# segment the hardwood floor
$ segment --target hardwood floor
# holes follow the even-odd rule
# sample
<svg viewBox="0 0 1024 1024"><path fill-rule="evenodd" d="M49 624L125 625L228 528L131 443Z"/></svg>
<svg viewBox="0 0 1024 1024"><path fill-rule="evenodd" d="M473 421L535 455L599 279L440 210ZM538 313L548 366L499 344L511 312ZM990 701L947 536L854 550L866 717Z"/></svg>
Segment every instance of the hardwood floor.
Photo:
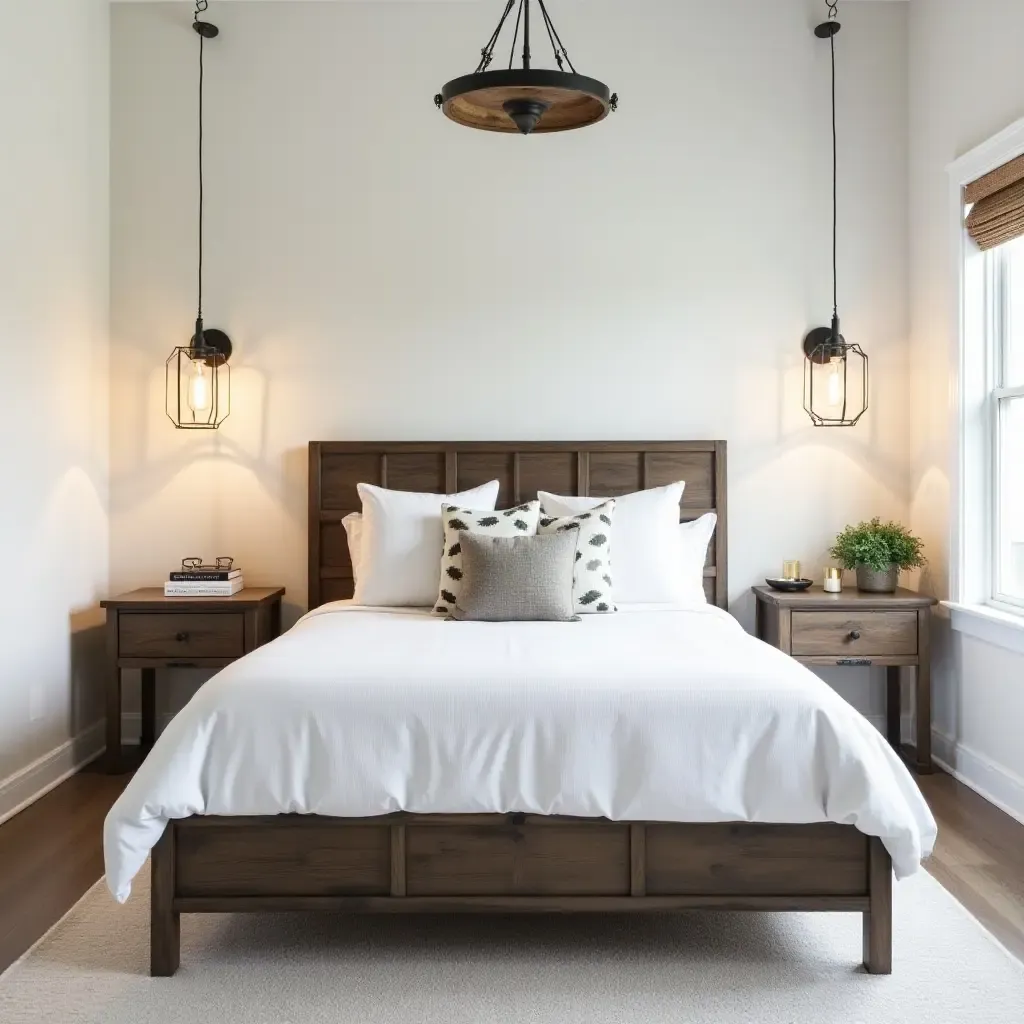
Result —
<svg viewBox="0 0 1024 1024"><path fill-rule="evenodd" d="M17 959L88 890L103 873L101 835L104 816L131 776L109 776L92 767L70 779L0 827L0 972ZM939 824L939 842L926 868L1013 953L1024 962L1024 827L945 773L917 777Z"/></svg>
<svg viewBox="0 0 1024 1024"><path fill-rule="evenodd" d="M0 972L17 959L65 913L103 875L102 826L105 815L126 784L131 775L109 776L91 765L0 826Z"/></svg>
<svg viewBox="0 0 1024 1024"><path fill-rule="evenodd" d="M945 773L938 771L930 776L919 776L918 780L938 824L938 840L935 851L925 864L928 871L1019 959L1024 961L1024 826Z"/></svg>

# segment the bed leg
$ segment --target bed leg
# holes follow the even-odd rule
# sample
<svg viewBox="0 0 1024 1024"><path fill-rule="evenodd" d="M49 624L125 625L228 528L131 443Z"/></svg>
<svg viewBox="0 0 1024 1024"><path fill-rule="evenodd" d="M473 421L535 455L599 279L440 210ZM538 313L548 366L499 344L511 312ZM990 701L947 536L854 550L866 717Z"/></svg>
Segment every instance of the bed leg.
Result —
<svg viewBox="0 0 1024 1024"><path fill-rule="evenodd" d="M872 974L892 974L892 873L891 860L880 839L870 836L868 843L868 868L869 910L863 913L863 960L866 971Z"/></svg>
<svg viewBox="0 0 1024 1024"><path fill-rule="evenodd" d="M175 885L175 832L173 822L169 822L163 834L151 853L152 879L151 894L151 975L155 977L169 977L174 975L178 968L180 960L180 914L173 909Z"/></svg>

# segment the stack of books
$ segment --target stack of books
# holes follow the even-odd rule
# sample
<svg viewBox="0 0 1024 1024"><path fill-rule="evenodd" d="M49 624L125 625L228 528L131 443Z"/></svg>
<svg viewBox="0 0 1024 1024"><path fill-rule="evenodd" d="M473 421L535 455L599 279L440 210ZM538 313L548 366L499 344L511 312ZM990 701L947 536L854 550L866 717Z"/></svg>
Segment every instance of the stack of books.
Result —
<svg viewBox="0 0 1024 1024"><path fill-rule="evenodd" d="M164 585L164 596L178 596L229 597L243 589L244 584L241 570L236 568L228 570L204 569L186 571L182 570L172 571Z"/></svg>

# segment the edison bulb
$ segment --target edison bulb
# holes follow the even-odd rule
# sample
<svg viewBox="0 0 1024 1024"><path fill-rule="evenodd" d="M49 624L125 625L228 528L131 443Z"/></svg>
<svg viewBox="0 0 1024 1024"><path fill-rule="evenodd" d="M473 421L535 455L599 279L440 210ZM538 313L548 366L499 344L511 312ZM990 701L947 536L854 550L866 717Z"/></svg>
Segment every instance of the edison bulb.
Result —
<svg viewBox="0 0 1024 1024"><path fill-rule="evenodd" d="M833 357L830 361L828 369L827 386L827 401L829 406L838 406L842 398L843 386L842 372L843 366L843 361L841 357Z"/></svg>
<svg viewBox="0 0 1024 1024"><path fill-rule="evenodd" d="M206 365L204 359L192 360L192 368L188 384L188 404L193 413L204 413L209 410L211 401L211 382L210 377L206 372Z"/></svg>

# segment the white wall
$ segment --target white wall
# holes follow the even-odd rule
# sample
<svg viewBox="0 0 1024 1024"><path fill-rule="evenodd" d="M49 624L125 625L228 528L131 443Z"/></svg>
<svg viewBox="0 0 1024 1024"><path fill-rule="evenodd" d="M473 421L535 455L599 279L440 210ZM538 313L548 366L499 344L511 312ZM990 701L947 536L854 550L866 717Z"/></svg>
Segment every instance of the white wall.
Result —
<svg viewBox="0 0 1024 1024"><path fill-rule="evenodd" d="M1024 5L1015 0L912 0L910 11L910 243L912 334L910 352L912 468L911 525L925 537L932 564L921 580L925 589L942 598L949 594L950 452L949 387L953 345L949 317L952 286L946 165L1024 115L1024 63L1020 58L1020 41L1024 36ZM937 751L967 779L1024 818L1024 745L1020 741L1024 712L1024 657L950 631L947 618L939 618L935 670L935 733Z"/></svg>
<svg viewBox="0 0 1024 1024"><path fill-rule="evenodd" d="M730 444L730 587L735 610L750 624L748 587L796 556L817 576L830 540L845 523L873 514L906 516L909 418L906 407L906 5L857 3L844 10L839 97L842 130L841 297L845 333L869 351L874 376L870 412L856 431L815 431L801 409L802 336L831 315L828 50L810 31L824 13L819 0L634 0L625 19L619 1L563 2L558 25L581 71L604 75L623 98L619 114L588 131L527 139L470 132L443 120L431 98L446 79L471 68L494 20L489 5L441 3L237 3L213 5L223 34L207 48L207 325L227 328L235 342L232 416L215 435L175 432L163 413L163 360L189 337L195 301L195 39L186 5L125 3L113 9L111 577L114 589L152 583L184 554L235 555L253 583L285 583L294 614L306 599L305 444L311 439L726 438ZM837 676L851 695L865 696L856 673Z"/></svg>
<svg viewBox="0 0 1024 1024"><path fill-rule="evenodd" d="M0 557L5 581L0 603L0 817L102 746L102 712L98 599L106 593L108 570L108 429L107 425L109 213L109 14L106 0L33 0L30 4L3 1L0 40L0 131L5 143L0 169L0 339L4 353L0 462Z"/></svg>

